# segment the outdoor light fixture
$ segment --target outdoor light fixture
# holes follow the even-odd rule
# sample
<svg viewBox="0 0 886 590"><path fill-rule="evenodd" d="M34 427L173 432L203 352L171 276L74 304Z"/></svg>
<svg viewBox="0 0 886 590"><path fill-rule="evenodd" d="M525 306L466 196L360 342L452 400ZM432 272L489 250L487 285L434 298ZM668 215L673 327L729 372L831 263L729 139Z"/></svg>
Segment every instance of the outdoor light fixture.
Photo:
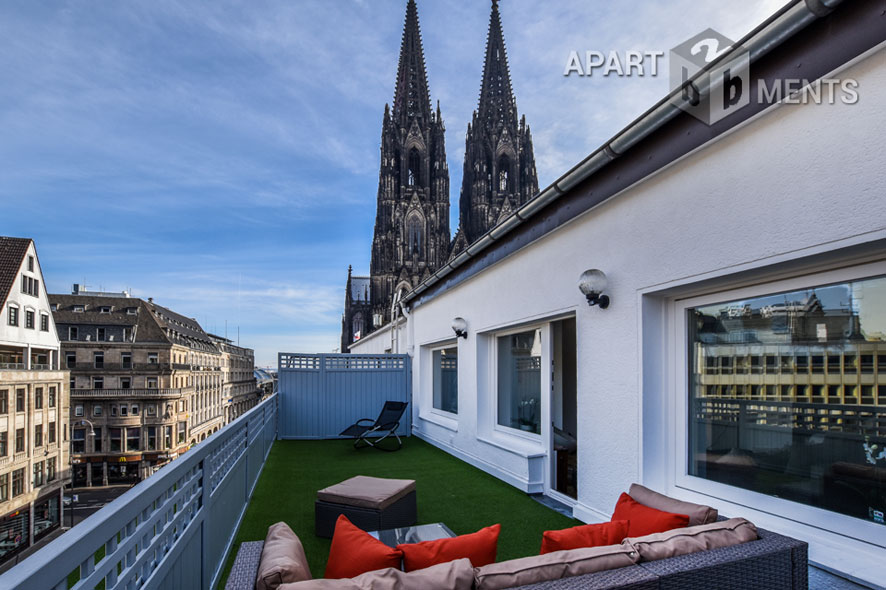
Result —
<svg viewBox="0 0 886 590"><path fill-rule="evenodd" d="M461 317L457 317L453 319L451 326L453 330L457 337L467 338L467 324L465 320Z"/></svg>
<svg viewBox="0 0 886 590"><path fill-rule="evenodd" d="M583 272L579 279L578 286L580 290L586 297L589 305L598 305L601 309L605 309L609 306L610 300L609 296L602 293L608 287L608 281L606 275L601 271L597 269L590 269Z"/></svg>

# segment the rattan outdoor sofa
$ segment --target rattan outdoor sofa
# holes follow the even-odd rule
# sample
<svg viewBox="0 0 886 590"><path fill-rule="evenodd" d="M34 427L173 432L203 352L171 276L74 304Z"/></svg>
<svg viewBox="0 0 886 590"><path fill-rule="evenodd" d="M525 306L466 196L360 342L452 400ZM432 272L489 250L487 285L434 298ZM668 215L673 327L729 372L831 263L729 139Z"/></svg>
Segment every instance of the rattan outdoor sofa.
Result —
<svg viewBox="0 0 886 590"><path fill-rule="evenodd" d="M808 583L807 543L762 529L757 529L760 539L746 543L653 561L643 562L626 567L524 586L520 590L607 590L611 589L634 590L807 590ZM242 543L225 586L226 590L254 590L263 541Z"/></svg>

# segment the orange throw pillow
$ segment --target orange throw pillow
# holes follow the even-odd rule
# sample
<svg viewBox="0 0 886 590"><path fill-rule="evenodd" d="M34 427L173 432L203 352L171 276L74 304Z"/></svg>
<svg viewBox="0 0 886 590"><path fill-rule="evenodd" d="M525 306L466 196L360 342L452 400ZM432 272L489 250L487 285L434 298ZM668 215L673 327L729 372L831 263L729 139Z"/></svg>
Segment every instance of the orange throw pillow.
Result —
<svg viewBox="0 0 886 590"><path fill-rule="evenodd" d="M401 544L396 547L403 552L404 570L408 572L461 558L469 558L473 567L481 567L495 562L497 550L497 542L500 531L500 523L484 528L474 533L455 537L409 544Z"/></svg>
<svg viewBox="0 0 886 590"><path fill-rule="evenodd" d="M629 537L635 537L642 536L688 526L689 516L662 511L642 505L626 493L622 493L616 505L611 521L624 520L629 520Z"/></svg>
<svg viewBox="0 0 886 590"><path fill-rule="evenodd" d="M336 523L325 573L325 578L350 578L367 572L390 567L399 569L402 555L400 550L387 546L350 522L345 515L340 515Z"/></svg>
<svg viewBox="0 0 886 590"><path fill-rule="evenodd" d="M579 525L568 529L549 531L544 530L540 554L546 554L554 551L619 544L629 534L629 520L615 520L607 523Z"/></svg>

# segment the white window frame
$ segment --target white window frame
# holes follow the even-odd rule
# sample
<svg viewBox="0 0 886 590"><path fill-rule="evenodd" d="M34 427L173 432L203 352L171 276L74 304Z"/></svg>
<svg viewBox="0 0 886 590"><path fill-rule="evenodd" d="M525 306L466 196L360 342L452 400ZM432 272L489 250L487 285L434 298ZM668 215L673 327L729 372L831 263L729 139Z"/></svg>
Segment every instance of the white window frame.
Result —
<svg viewBox="0 0 886 590"><path fill-rule="evenodd" d="M528 441L535 445L548 446L543 443L549 435L549 412L551 379L550 370L545 371L545 367L551 367L551 356L550 322L556 320L548 320L541 323L535 323L496 331L490 334L491 358L490 377L490 389L488 393L492 420L492 429L494 433L510 436L515 436ZM540 430L539 434L529 432L499 424L498 415L498 379L499 361L498 338L535 330L541 330L541 361L540 406L539 410Z"/></svg>
<svg viewBox="0 0 886 590"><path fill-rule="evenodd" d="M447 348L458 347L458 339L446 338L448 339L429 342L421 346L421 357L423 368L421 403L419 409L419 418L457 433L459 424L458 420L459 414L455 414L435 408L433 402L433 352ZM463 351L459 350L459 355Z"/></svg>
<svg viewBox="0 0 886 590"><path fill-rule="evenodd" d="M697 494L747 507L797 526L814 524L817 529L880 547L886 548L883 525L844 515L831 511L688 475L688 338L687 309L722 302L764 296L768 294L805 289L837 283L863 280L886 275L886 261L827 271L817 272L743 287L727 288L716 292L670 301L668 319L672 354L669 361L671 387L668 394L668 404L674 411L668 418L668 486L671 492Z"/></svg>

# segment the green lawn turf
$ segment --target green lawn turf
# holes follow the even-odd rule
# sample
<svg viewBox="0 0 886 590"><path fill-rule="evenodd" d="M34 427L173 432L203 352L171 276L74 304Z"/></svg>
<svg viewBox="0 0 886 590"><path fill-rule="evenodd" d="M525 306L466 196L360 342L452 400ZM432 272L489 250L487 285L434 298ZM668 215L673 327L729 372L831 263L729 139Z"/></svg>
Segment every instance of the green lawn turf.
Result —
<svg viewBox="0 0 886 590"><path fill-rule="evenodd" d="M391 454L368 448L355 451L350 440L306 441L275 441L240 527L219 586L223 587L240 543L264 539L270 525L281 520L286 522L301 539L314 577L323 577L331 540L314 536L314 503L317 490L339 482L355 475L363 475L417 480L418 523L443 522L457 534L466 534L495 523L502 524L498 545L498 561L538 554L543 531L570 527L580 523L537 503L524 493L415 437L404 439L404 448Z"/></svg>

